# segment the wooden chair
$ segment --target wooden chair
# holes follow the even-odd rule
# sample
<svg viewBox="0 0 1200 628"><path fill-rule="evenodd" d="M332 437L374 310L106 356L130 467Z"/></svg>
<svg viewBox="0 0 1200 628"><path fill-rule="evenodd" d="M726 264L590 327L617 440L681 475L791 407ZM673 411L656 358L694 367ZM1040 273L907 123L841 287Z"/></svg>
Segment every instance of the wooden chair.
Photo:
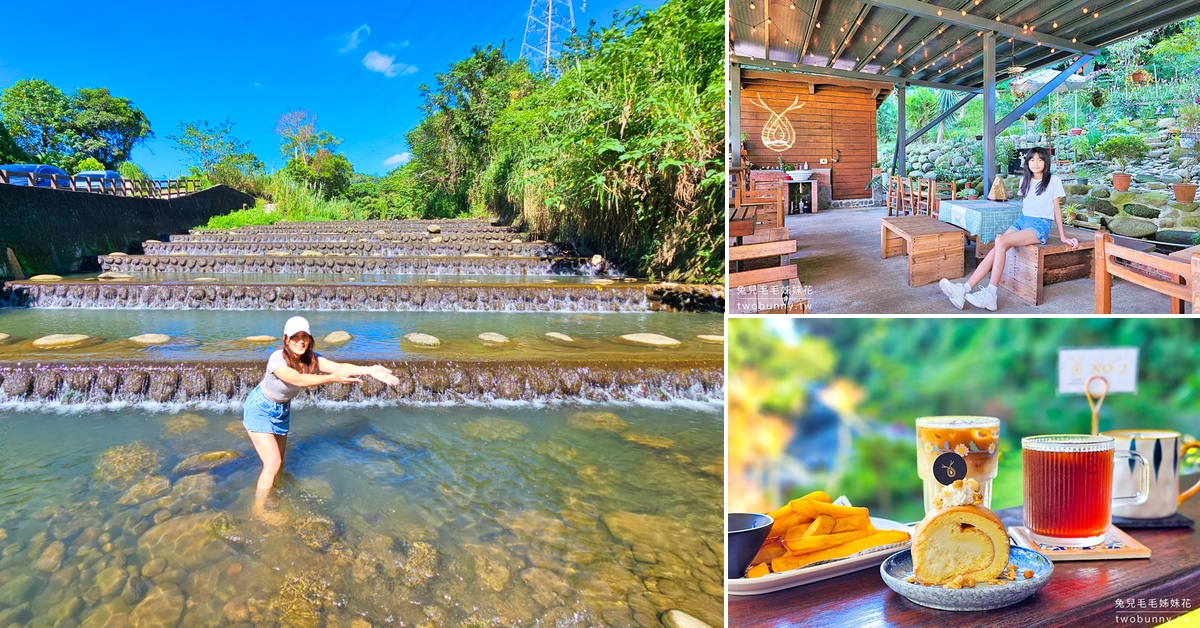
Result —
<svg viewBox="0 0 1200 628"><path fill-rule="evenodd" d="M914 177L903 176L899 178L899 189L898 196L900 205L899 208L898 216L902 216L913 215L915 208L915 197L916 191Z"/></svg>
<svg viewBox="0 0 1200 628"><path fill-rule="evenodd" d="M888 211L887 215L892 216L894 211L897 216L899 215L900 201L899 195L900 187L899 181L900 177L896 175L890 175L888 179L886 198L886 206Z"/></svg>
<svg viewBox="0 0 1200 628"><path fill-rule="evenodd" d="M1183 314L1185 302L1191 301L1193 313L1200 312L1200 251L1193 252L1189 261L1153 252L1136 250L1116 243L1110 234L1104 231L1097 233L1095 240L1093 273L1095 277L1095 314L1111 314L1111 299L1112 277L1119 277L1132 283L1166 295L1170 298L1170 309L1172 314Z"/></svg>
<svg viewBox="0 0 1200 628"><path fill-rule="evenodd" d="M930 215L935 218L940 218L940 200L953 200L957 193L957 183L952 181L936 181L933 185L933 194L931 204L931 211Z"/></svg>
<svg viewBox="0 0 1200 628"><path fill-rule="evenodd" d="M738 190L741 194L740 207L747 207L753 206L755 210L754 215L757 222L767 227L784 226L785 222L784 184L780 181L757 181L751 183L751 190Z"/></svg>
<svg viewBox="0 0 1200 628"><path fill-rule="evenodd" d="M914 215L930 216L933 210L934 196L934 182L930 179L923 177L917 177L913 183L913 187L912 206Z"/></svg>

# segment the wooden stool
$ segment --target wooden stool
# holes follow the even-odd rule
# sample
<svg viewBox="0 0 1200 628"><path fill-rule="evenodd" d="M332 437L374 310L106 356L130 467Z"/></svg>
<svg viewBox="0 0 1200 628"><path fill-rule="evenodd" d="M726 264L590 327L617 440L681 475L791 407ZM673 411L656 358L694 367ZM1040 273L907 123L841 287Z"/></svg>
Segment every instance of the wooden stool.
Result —
<svg viewBox="0 0 1200 628"><path fill-rule="evenodd" d="M1027 245L1007 250L1005 268L999 285L1032 305L1042 305L1044 298L1043 285L1091 276L1093 264L1094 232L1072 227L1064 227L1066 237L1079 239L1079 248L1072 249L1061 241L1056 234L1051 234L1044 245Z"/></svg>
<svg viewBox="0 0 1200 628"><path fill-rule="evenodd" d="M907 217L889 217L881 219L881 255L884 259L898 255L908 255L908 282L911 288L935 282L943 278L958 278L964 275L964 231L958 227L927 216L911 216Z"/></svg>

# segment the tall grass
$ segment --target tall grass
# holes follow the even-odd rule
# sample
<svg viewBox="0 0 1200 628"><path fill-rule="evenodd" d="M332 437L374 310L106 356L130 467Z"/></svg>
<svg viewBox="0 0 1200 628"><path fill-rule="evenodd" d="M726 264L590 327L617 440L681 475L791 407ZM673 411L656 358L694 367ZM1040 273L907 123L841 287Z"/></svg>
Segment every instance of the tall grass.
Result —
<svg viewBox="0 0 1200 628"><path fill-rule="evenodd" d="M258 201L254 207L211 218L203 228L218 229L230 229L250 225L266 225L289 221L329 221L359 219L367 218L366 211L353 205L345 199L324 199L319 192L289 178L281 170L273 173L254 177L253 188L259 191Z"/></svg>

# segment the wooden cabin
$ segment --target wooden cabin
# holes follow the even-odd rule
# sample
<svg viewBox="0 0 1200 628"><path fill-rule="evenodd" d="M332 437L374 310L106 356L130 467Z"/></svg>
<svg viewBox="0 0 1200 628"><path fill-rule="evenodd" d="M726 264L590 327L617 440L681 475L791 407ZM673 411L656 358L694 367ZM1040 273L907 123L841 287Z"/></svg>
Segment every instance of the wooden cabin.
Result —
<svg viewBox="0 0 1200 628"><path fill-rule="evenodd" d="M826 198L836 202L871 199L871 192L868 188L876 156L876 111L891 92L890 84L820 76L744 69L741 73L740 118L741 132L745 134L744 153L754 169L778 168L780 157L788 165L808 163L810 169L816 171L821 184L833 192L828 196L823 194L822 209Z"/></svg>

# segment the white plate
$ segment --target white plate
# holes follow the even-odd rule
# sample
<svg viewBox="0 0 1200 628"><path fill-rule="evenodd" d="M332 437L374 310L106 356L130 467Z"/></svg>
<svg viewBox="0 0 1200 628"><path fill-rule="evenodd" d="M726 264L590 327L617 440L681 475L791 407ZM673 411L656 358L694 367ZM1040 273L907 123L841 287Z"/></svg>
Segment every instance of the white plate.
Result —
<svg viewBox="0 0 1200 628"><path fill-rule="evenodd" d="M869 552L810 567L806 567L776 574L771 574L758 578L726 579L726 589L730 595L757 595L815 582L878 566L889 556L910 546L910 541L874 548ZM871 517L872 524L879 530L899 530L908 532L911 537L915 531L912 526L882 518Z"/></svg>

